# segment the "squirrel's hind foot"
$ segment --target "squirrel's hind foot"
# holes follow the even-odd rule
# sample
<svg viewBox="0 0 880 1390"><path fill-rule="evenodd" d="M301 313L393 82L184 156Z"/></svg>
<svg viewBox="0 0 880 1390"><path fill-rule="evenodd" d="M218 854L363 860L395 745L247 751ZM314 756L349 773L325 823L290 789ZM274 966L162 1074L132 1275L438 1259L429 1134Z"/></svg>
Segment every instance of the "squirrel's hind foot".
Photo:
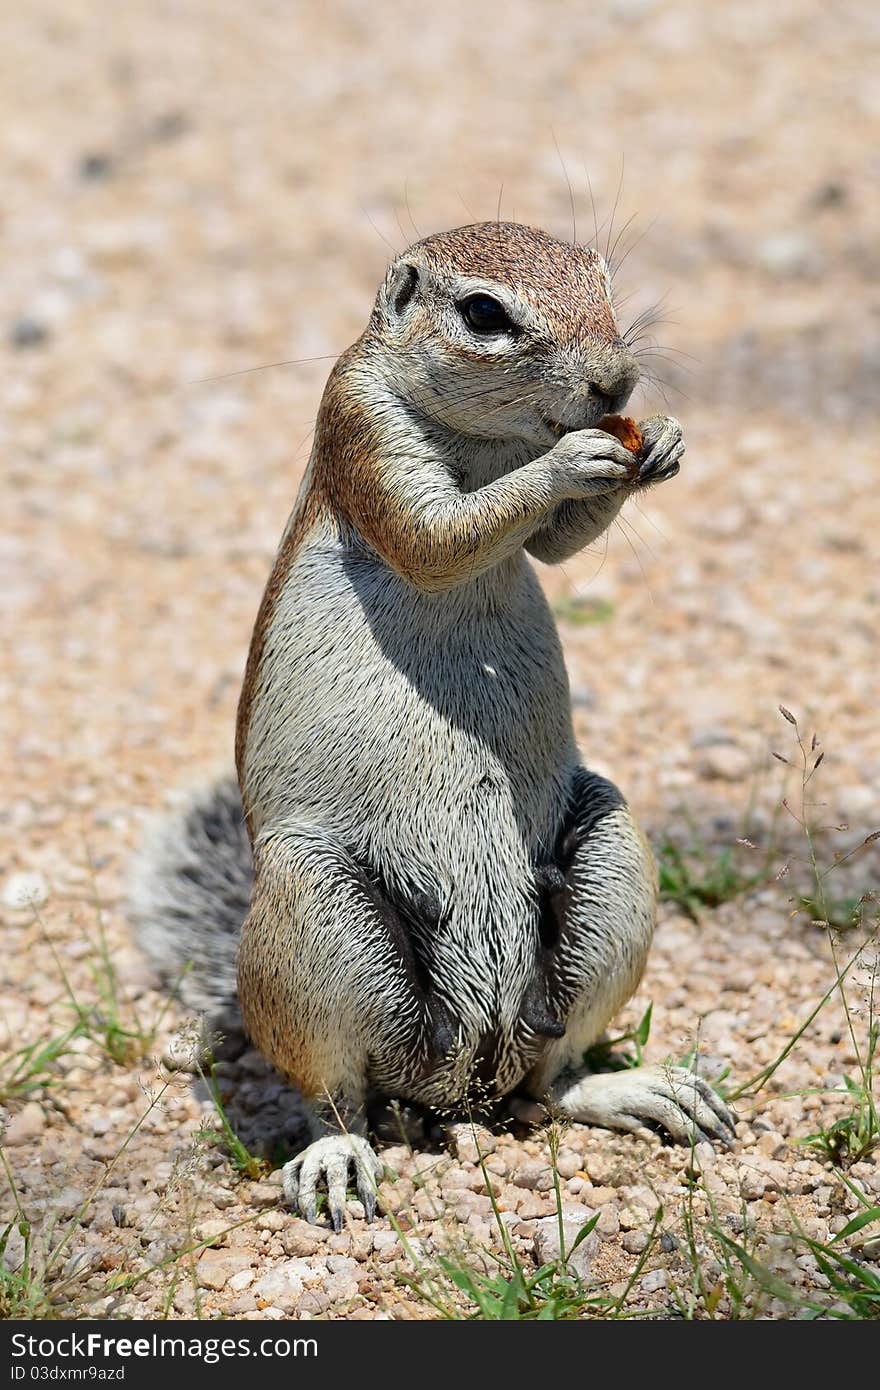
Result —
<svg viewBox="0 0 880 1390"><path fill-rule="evenodd" d="M652 1065L606 1073L583 1074L561 1078L551 1090L552 1103L566 1116L573 1120L606 1128L631 1131L643 1126L664 1131L676 1142L684 1144L709 1140L731 1147L736 1137L734 1126L735 1118L717 1093L702 1077L681 1067L668 1065Z"/></svg>
<svg viewBox="0 0 880 1390"><path fill-rule="evenodd" d="M347 1187L351 1176L368 1222L372 1221L375 1214L378 1183L383 1173L383 1165L368 1141L357 1134L339 1133L318 1138L282 1169L283 1191L288 1204L306 1220L314 1224L317 1218L317 1190L319 1183L326 1184L330 1219L335 1233L341 1231L344 1219Z"/></svg>

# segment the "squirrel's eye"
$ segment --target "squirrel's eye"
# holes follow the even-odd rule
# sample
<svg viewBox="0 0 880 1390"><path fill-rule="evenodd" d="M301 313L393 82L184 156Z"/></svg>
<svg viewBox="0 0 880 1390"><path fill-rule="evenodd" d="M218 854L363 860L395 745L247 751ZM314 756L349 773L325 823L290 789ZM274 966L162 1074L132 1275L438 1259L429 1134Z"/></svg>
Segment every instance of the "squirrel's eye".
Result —
<svg viewBox="0 0 880 1390"><path fill-rule="evenodd" d="M515 331L516 327L501 304L489 295L477 294L469 297L458 305L459 310L467 325L475 332L482 334L493 334Z"/></svg>

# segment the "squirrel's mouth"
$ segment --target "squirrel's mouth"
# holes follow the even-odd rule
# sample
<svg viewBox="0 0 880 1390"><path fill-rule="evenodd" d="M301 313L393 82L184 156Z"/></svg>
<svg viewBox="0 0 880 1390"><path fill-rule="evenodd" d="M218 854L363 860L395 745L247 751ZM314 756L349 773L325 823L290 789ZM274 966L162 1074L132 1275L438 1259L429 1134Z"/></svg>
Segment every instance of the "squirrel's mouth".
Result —
<svg viewBox="0 0 880 1390"><path fill-rule="evenodd" d="M597 408L586 407L579 418L567 423L545 414L542 412L540 418L546 429L558 440L569 433L597 427L600 419L604 417L604 410Z"/></svg>

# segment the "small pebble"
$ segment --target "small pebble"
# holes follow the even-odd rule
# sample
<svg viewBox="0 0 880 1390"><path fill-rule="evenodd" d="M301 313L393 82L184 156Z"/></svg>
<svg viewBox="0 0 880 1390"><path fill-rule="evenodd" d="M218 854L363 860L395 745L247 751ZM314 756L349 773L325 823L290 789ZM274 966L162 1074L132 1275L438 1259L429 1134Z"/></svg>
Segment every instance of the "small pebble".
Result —
<svg viewBox="0 0 880 1390"><path fill-rule="evenodd" d="M599 1250L600 1239L594 1229L575 1247L575 1242L585 1224L593 1214L588 1210L563 1208L562 1234L566 1253L566 1267L585 1284L590 1278L592 1264ZM557 1215L538 1220L535 1227L533 1252L538 1266L560 1260L562 1253L562 1246L560 1240L560 1225Z"/></svg>
<svg viewBox="0 0 880 1390"><path fill-rule="evenodd" d="M44 344L50 336L50 331L47 324L38 319L27 317L22 317L14 321L9 330L8 337L12 346L17 349L35 348Z"/></svg>
<svg viewBox="0 0 880 1390"><path fill-rule="evenodd" d="M45 878L40 872L18 872L10 875L4 882L2 893L2 901L4 906L14 909L25 909L39 907L45 904L49 897L49 887Z"/></svg>
<svg viewBox="0 0 880 1390"><path fill-rule="evenodd" d="M14 1147L26 1144L41 1136L46 1126L46 1118L41 1106L36 1101L28 1101L10 1120L2 1136L2 1142L7 1147Z"/></svg>

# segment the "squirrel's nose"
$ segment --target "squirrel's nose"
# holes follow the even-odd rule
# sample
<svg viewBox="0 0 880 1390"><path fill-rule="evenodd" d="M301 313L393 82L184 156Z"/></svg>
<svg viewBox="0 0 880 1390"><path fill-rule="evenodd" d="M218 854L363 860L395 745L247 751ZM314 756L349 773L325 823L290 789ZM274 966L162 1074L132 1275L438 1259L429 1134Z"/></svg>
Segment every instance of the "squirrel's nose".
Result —
<svg viewBox="0 0 880 1390"><path fill-rule="evenodd" d="M612 365L606 366L589 385L590 396L599 401L606 413L616 411L627 401L639 379L639 368L633 357L628 352Z"/></svg>

